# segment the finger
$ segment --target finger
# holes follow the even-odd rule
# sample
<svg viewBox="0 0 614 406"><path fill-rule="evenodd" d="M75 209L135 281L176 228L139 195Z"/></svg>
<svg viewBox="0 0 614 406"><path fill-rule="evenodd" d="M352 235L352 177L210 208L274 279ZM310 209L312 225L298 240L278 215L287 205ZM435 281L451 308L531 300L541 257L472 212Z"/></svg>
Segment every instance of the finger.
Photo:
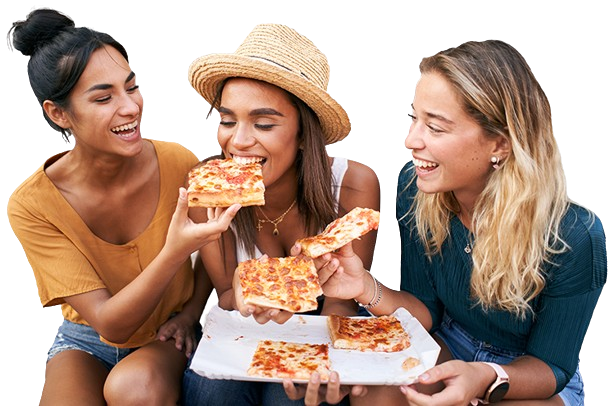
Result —
<svg viewBox="0 0 614 406"><path fill-rule="evenodd" d="M318 275L320 284L323 285L332 277L339 268L340 262L335 258L333 258L325 265L318 271Z"/></svg>
<svg viewBox="0 0 614 406"><path fill-rule="evenodd" d="M175 346L177 350L182 351L184 346L184 334L182 334L178 331L175 335Z"/></svg>
<svg viewBox="0 0 614 406"><path fill-rule="evenodd" d="M221 216L222 222L226 224L226 223L230 224L230 223L242 206L240 205L242 204L235 203L221 213Z"/></svg>
<svg viewBox="0 0 614 406"><path fill-rule="evenodd" d="M278 324L283 324L289 320L293 315L294 313L287 311L282 310L278 310L275 314L269 313L269 318Z"/></svg>
<svg viewBox="0 0 614 406"><path fill-rule="evenodd" d="M179 187L179 196L177 201L177 205L175 211L173 215L173 219L177 220L187 218L188 211L187 190L183 187Z"/></svg>
<svg viewBox="0 0 614 406"><path fill-rule="evenodd" d="M304 401L305 405L316 405L320 404L319 399L320 377L319 373L315 372L311 374L309 382L306 389Z"/></svg>
<svg viewBox="0 0 614 406"><path fill-rule="evenodd" d="M292 400L298 400L304 397L304 386L295 386L291 379L285 378L282 382L285 391L288 397Z"/></svg>
<svg viewBox="0 0 614 406"><path fill-rule="evenodd" d="M331 404L335 404L341 401L341 400L347 393L343 393L340 390L340 381L338 373L334 370L330 375L327 385L326 392L326 402Z"/></svg>
<svg viewBox="0 0 614 406"><path fill-rule="evenodd" d="M368 391L367 386L361 385L355 385L351 388L351 392L352 396L357 397L362 397L366 395Z"/></svg>
<svg viewBox="0 0 614 406"><path fill-rule="evenodd" d="M302 249L300 244L296 243L291 247L290 254L293 256L297 256L301 253Z"/></svg>

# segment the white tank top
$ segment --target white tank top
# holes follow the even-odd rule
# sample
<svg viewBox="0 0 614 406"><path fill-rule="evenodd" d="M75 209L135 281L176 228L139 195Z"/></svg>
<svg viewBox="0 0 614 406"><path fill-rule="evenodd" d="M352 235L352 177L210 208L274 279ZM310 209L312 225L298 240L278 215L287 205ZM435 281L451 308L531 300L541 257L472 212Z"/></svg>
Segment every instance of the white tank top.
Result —
<svg viewBox="0 0 614 406"><path fill-rule="evenodd" d="M332 190L335 203L335 210L338 211L340 192L343 179L348 167L348 160L345 158L333 158L333 163L331 167L332 175ZM242 246L236 236L235 229L231 223L231 230L235 233L236 249L236 255L238 263L252 258L246 250ZM255 247L255 254L254 258L260 258L263 254L259 251L258 247Z"/></svg>

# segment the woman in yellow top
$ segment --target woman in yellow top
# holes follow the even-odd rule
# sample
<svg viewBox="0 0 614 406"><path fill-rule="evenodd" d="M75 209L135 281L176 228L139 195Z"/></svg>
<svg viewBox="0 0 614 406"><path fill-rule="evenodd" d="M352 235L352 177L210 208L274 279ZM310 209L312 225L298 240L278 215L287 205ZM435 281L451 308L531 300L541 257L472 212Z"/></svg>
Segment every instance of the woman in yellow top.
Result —
<svg viewBox="0 0 614 406"><path fill-rule="evenodd" d="M10 31L14 47L30 57L28 68L30 82L48 123L66 139L74 137L74 148L49 159L12 194L8 206L9 221L24 249L35 275L42 304L46 306L61 304L64 321L49 353L41 404L83 405L106 404L175 404L179 401L181 376L196 341L196 330L210 284L204 273L192 271L191 254L226 230L239 205L223 210L209 210L209 223L195 224L187 216L186 192L182 187L187 171L199 161L191 152L177 144L144 140L140 132L143 101L124 47L108 35L83 27L77 29L70 18L54 10L38 9L30 13L25 21L15 22Z"/></svg>

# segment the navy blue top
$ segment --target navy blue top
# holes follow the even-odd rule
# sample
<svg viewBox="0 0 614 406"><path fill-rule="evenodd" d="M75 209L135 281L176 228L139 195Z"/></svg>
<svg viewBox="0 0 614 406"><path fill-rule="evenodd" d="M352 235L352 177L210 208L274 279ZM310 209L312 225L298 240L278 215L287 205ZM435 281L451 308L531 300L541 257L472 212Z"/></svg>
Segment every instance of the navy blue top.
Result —
<svg viewBox="0 0 614 406"><path fill-rule="evenodd" d="M470 279L472 268L472 256L464 251L468 242L469 231L455 215L450 218L450 235L443 244L441 255L433 255L430 262L425 253L425 249L417 234L412 216L404 216L409 210L418 189L414 179L414 163L408 162L399 175L397 193L397 218L400 232L402 252L401 263L401 289L411 293L421 300L429 309L433 322L432 331L436 330L441 322L444 311L476 339L513 351L529 354L546 362L552 369L557 381L557 393L564 388L577 368L580 349L596 304L606 280L607 270L605 236L600 219L579 205L571 204L561 223L560 232L562 238L570 247L564 252L553 257L551 263L543 264L547 280L544 290L531 303L535 316L528 315L523 321L509 312L492 310L485 312L479 306L475 306L470 297Z"/></svg>

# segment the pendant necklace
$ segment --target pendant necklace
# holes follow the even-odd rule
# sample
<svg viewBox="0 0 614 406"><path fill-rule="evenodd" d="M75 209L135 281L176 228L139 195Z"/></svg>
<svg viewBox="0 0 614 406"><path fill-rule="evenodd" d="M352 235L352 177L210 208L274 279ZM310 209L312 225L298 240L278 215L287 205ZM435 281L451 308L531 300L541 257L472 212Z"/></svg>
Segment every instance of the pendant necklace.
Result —
<svg viewBox="0 0 614 406"><path fill-rule="evenodd" d="M469 234L467 244L464 250L467 254L470 254L472 251L474 243L473 240L471 236L471 234Z"/></svg>
<svg viewBox="0 0 614 406"><path fill-rule="evenodd" d="M269 223L273 224L274 228L273 233L275 236L279 235L278 225L283 221L285 217L293 207L296 202L296 198L294 200L285 212L274 220L269 219L268 217L258 205L257 208L260 212L266 219L260 219L257 215L257 222L258 220L257 228L259 232L263 227L262 223Z"/></svg>

